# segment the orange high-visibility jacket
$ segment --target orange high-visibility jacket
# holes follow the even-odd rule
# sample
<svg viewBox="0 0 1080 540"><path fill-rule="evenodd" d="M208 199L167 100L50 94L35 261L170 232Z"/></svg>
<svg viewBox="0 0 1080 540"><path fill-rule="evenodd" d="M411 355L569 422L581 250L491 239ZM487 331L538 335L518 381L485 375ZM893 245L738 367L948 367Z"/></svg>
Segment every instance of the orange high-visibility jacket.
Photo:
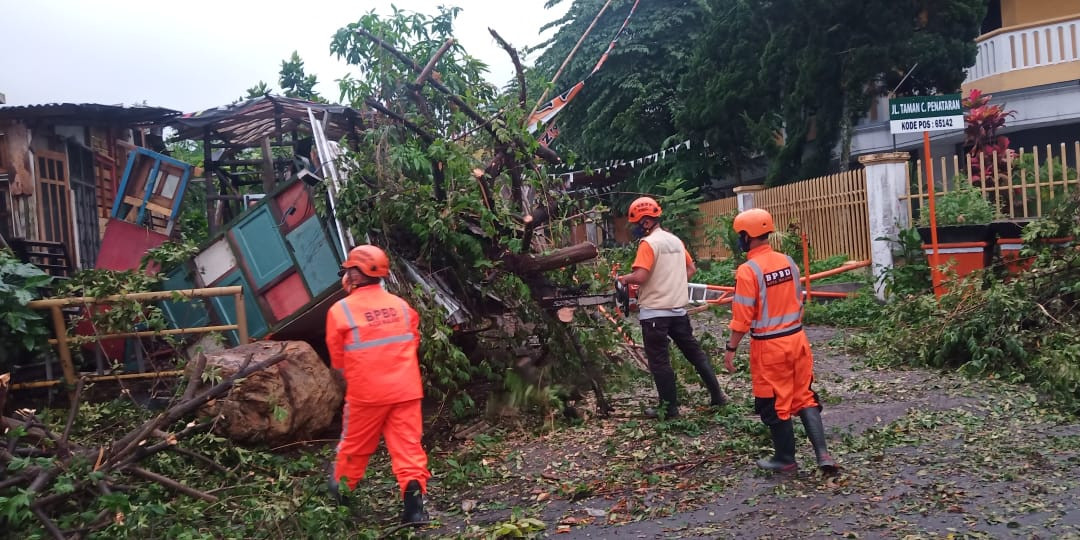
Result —
<svg viewBox="0 0 1080 540"><path fill-rule="evenodd" d="M767 244L753 249L748 254L748 261L737 268L735 294L732 304L732 318L729 328L736 332L749 332L752 339L769 339L797 333L802 327L803 291L798 268L791 257L775 251Z"/></svg>
<svg viewBox="0 0 1080 540"><path fill-rule="evenodd" d="M417 352L420 340L418 313L401 298L389 293L376 284L357 288L329 309L326 326L326 340L333 369L343 370L347 385L346 399L349 403L359 405L385 405L423 398L423 392Z"/></svg>

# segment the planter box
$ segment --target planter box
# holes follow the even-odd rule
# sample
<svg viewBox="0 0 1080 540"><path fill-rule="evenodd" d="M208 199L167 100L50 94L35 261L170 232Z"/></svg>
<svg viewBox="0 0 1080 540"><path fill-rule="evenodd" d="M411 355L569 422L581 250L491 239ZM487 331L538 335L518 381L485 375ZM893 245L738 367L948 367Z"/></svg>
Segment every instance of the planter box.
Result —
<svg viewBox="0 0 1080 540"><path fill-rule="evenodd" d="M982 225L957 225L938 227L939 264L950 264L957 278L961 278L989 266L992 260L994 241L994 231L989 224ZM918 231L924 243L923 248L928 260L932 265L932 252L930 228L921 226ZM948 290L948 284L941 272L932 272L935 294L940 296Z"/></svg>
<svg viewBox="0 0 1080 540"><path fill-rule="evenodd" d="M1010 275L1017 275L1031 267L1032 259L1023 259L1020 252L1026 247L1022 238L1023 228L1031 221L1025 220L1000 221L990 224L996 235L996 243L1000 257L1006 271ZM1068 247L1074 241L1071 237L1046 239L1042 242L1053 247Z"/></svg>
<svg viewBox="0 0 1080 540"><path fill-rule="evenodd" d="M1002 261L1008 274L1015 276L1027 270L1033 262L1033 258L1026 258L1022 257L1021 252L1025 247L1022 238L1018 237L1012 238L998 238L997 243ZM1065 238L1055 238L1043 240L1047 245L1061 248L1071 246L1073 238L1067 237Z"/></svg>

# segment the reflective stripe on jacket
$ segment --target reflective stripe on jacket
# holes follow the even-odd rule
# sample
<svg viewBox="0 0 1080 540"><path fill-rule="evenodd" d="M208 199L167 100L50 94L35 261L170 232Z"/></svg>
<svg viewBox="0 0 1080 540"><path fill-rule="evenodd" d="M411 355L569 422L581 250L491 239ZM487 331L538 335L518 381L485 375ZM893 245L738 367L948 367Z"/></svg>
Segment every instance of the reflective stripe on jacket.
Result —
<svg viewBox="0 0 1080 540"><path fill-rule="evenodd" d="M333 369L342 370L347 384L346 399L351 403L365 405L378 405L391 404L421 398L423 394L417 351L419 344L419 315L403 299L387 292L377 284L354 289L350 295L333 305L327 314L326 339Z"/></svg>
<svg viewBox="0 0 1080 540"><path fill-rule="evenodd" d="M749 332L753 339L766 339L792 334L800 330L803 305L803 289L798 268L791 257L775 251L768 245L762 245L750 251L747 262L737 268L735 294L732 304L733 317L729 327L735 332Z"/></svg>

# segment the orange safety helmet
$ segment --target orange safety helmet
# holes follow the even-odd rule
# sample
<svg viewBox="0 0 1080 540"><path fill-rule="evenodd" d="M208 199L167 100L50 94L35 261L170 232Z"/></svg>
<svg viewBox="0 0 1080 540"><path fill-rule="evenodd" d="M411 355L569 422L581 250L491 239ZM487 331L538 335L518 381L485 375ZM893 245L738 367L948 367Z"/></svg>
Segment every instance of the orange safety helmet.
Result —
<svg viewBox="0 0 1080 540"><path fill-rule="evenodd" d="M661 208L657 201L650 197L639 197L630 204L628 214L628 220L632 223L637 223L644 217L660 218L662 212Z"/></svg>
<svg viewBox="0 0 1080 540"><path fill-rule="evenodd" d="M738 233L745 232L750 238L756 238L775 231L775 228L772 216L768 211L758 208L754 208L743 211L734 218L734 230Z"/></svg>
<svg viewBox="0 0 1080 540"><path fill-rule="evenodd" d="M349 253L347 259L342 265L342 269L352 268L356 268L362 273L370 277L381 278L389 275L389 260L387 254L381 249L375 246L365 244L353 248Z"/></svg>

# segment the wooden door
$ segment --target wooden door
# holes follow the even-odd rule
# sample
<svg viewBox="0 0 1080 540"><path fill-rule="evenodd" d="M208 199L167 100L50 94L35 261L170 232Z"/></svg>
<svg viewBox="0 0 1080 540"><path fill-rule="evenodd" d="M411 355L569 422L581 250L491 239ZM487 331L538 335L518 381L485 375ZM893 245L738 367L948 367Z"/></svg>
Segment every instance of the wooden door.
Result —
<svg viewBox="0 0 1080 540"><path fill-rule="evenodd" d="M68 169L66 157L60 153L36 149L36 175L38 182L38 190L39 234L41 240L62 243L70 256L74 255L74 248L72 222L71 195L68 180Z"/></svg>

